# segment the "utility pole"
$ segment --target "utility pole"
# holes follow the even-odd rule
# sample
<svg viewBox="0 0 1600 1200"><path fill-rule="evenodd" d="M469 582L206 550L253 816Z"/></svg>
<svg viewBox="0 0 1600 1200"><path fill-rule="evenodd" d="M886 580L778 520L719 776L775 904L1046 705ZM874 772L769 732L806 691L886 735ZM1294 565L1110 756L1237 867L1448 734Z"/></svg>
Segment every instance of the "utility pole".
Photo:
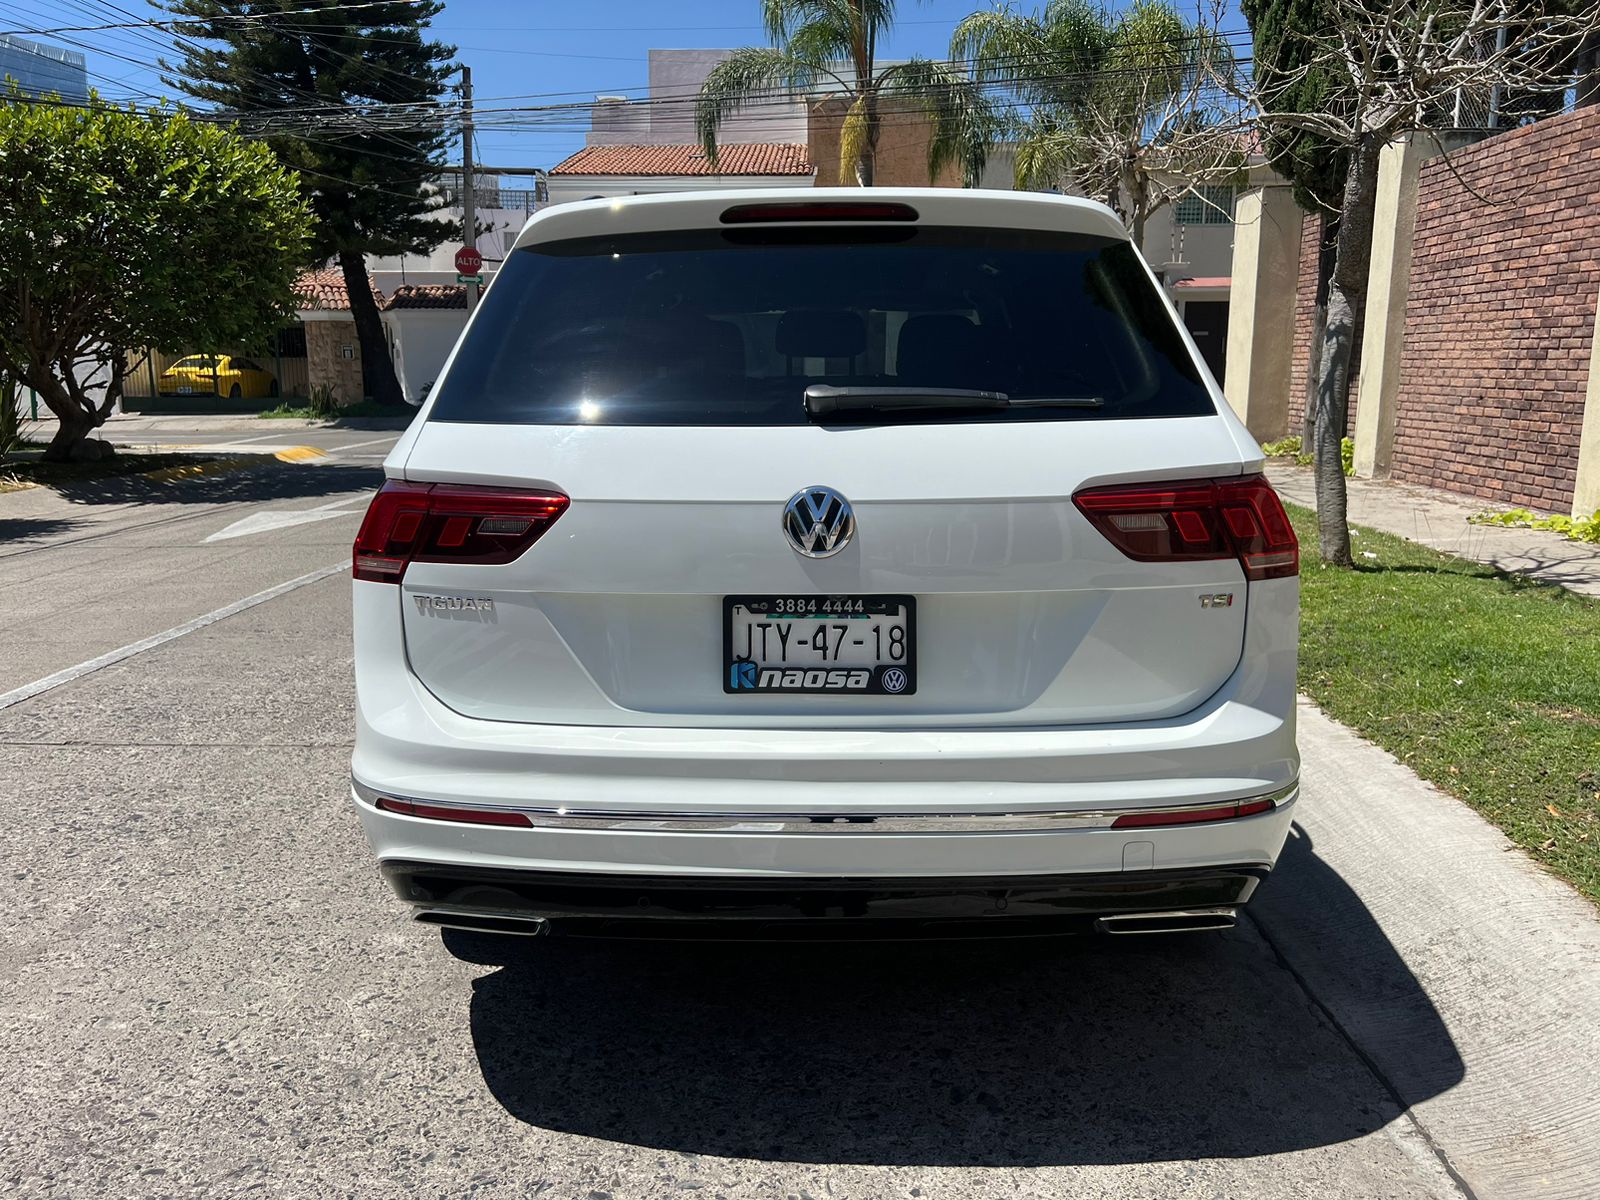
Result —
<svg viewBox="0 0 1600 1200"><path fill-rule="evenodd" d="M471 74L470 67L463 65L461 69L461 86L463 106L462 185L463 195L463 244L476 249L476 225L473 165L473 108ZM469 281L466 285L467 309L469 314L475 310L479 297L479 284Z"/></svg>

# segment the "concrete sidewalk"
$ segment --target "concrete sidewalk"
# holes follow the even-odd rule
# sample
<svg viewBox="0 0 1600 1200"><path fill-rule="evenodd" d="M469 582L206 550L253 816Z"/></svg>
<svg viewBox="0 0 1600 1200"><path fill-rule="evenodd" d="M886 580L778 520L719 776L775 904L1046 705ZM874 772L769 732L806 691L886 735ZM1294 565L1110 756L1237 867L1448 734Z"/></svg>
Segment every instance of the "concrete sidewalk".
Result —
<svg viewBox="0 0 1600 1200"><path fill-rule="evenodd" d="M1600 1194L1600 1089L1592 1065L1600 1060L1600 924L1590 903L1544 871L1469 807L1419 779L1403 764L1302 701L1299 713L1304 786L1293 830L1274 877L1251 908L1252 916L1309 993L1407 1111L1407 1119L1458 1183L1461 1195L1479 1200L1590 1200Z"/></svg>
<svg viewBox="0 0 1600 1200"><path fill-rule="evenodd" d="M1468 524L1468 518L1478 512L1510 507L1413 484L1349 478L1349 521L1400 536L1463 558L1566 587L1572 591L1600 596L1600 545L1570 541L1555 533L1530 529ZM1315 492L1312 470L1285 460L1268 460L1267 475L1285 500L1315 509Z"/></svg>

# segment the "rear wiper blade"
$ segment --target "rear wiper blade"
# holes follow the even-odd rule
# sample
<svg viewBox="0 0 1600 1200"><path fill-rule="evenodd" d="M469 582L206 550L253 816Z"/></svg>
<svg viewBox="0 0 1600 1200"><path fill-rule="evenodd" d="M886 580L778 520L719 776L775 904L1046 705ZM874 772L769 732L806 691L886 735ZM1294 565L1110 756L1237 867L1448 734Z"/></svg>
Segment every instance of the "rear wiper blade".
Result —
<svg viewBox="0 0 1600 1200"><path fill-rule="evenodd" d="M1103 407L1104 399L1097 396L1072 396L1070 397L1048 397L1014 398L1009 400L1008 407L1053 407L1094 408Z"/></svg>
<svg viewBox="0 0 1600 1200"><path fill-rule="evenodd" d="M1070 407L1099 407L1104 403L1100 397L1031 398L1012 399L1006 393L995 391L929 387L843 387L815 384L805 390L805 409L812 418L838 413L861 411L923 410L945 408Z"/></svg>
<svg viewBox="0 0 1600 1200"><path fill-rule="evenodd" d="M951 407L958 408L1004 408L1011 402L1005 393L990 391L921 387L843 387L815 384L807 388L804 395L806 411L812 417L852 411L922 409Z"/></svg>

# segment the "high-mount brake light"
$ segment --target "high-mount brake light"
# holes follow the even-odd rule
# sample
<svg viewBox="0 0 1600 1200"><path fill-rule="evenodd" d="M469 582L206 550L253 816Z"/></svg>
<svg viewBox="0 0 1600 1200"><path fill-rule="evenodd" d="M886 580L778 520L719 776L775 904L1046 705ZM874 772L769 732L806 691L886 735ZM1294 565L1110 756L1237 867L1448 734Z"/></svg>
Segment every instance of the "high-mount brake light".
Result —
<svg viewBox="0 0 1600 1200"><path fill-rule="evenodd" d="M1074 502L1097 529L1127 557L1140 561L1174 561L1237 558L1248 580L1257 581L1298 575L1298 541L1277 494L1262 475L1231 480L1199 480L1089 488L1074 495Z"/></svg>
<svg viewBox="0 0 1600 1200"><path fill-rule="evenodd" d="M353 577L360 580L399 583L411 562L445 562L487 565L509 563L521 555L552 525L570 503L564 494L486 487L415 483L390 480L375 494L356 538L353 555Z"/></svg>
<svg viewBox="0 0 1600 1200"><path fill-rule="evenodd" d="M720 219L723 224L739 224L789 222L869 222L873 221L906 222L916 221L919 215L916 209L907 204L891 202L836 202L800 201L736 205L724 210Z"/></svg>

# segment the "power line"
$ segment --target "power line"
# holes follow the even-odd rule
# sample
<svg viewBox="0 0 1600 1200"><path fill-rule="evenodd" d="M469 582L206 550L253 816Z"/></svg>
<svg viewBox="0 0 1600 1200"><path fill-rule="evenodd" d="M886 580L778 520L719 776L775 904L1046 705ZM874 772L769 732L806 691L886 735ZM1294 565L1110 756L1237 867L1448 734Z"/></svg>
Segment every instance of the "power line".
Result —
<svg viewBox="0 0 1600 1200"><path fill-rule="evenodd" d="M365 0L360 3L346 4L342 3L310 8L265 13L237 14L220 13L209 17L175 18L164 20L140 19L132 21L79 26L64 26L51 28L0 30L0 36L55 36L63 34L154 28L167 31L176 26L198 25L209 26L225 22L249 23L263 21L269 22L284 16L326 14L392 6L396 4L415 4L428 2L428 0Z"/></svg>
<svg viewBox="0 0 1600 1200"><path fill-rule="evenodd" d="M459 106L451 101L435 100L351 105L325 102L321 96L300 92L307 102L286 108L241 110L217 109L189 110L194 119L234 123L259 136L328 134L373 137L420 131L448 134L459 124ZM1001 99L1023 87L1042 87L1148 76L1157 72L1134 66L1116 68L1093 68L1020 76L1016 79L975 81L966 75L952 81L889 93L910 99L937 99L954 89L972 89L987 96L991 110L1001 112L1033 107L1026 98ZM509 133L589 128L593 107L590 101L535 105L506 105L478 109L483 126ZM794 91L778 88L747 106L744 121L782 123L793 118ZM677 93L655 94L629 103L628 112L647 114L685 109L699 103L700 89ZM532 94L492 98L502 100L570 96L571 92ZM1180 45L1192 39L1164 39L1149 45ZM330 57L348 56L348 52L324 47ZM970 59L948 64L957 69L973 66ZM285 81L261 79L280 92ZM1249 63L1249 58L1235 58L1233 66L1236 70ZM762 114L759 109L781 106L787 111ZM1236 38L1242 35L1231 33L1222 38ZM905 120L921 119L912 113Z"/></svg>

